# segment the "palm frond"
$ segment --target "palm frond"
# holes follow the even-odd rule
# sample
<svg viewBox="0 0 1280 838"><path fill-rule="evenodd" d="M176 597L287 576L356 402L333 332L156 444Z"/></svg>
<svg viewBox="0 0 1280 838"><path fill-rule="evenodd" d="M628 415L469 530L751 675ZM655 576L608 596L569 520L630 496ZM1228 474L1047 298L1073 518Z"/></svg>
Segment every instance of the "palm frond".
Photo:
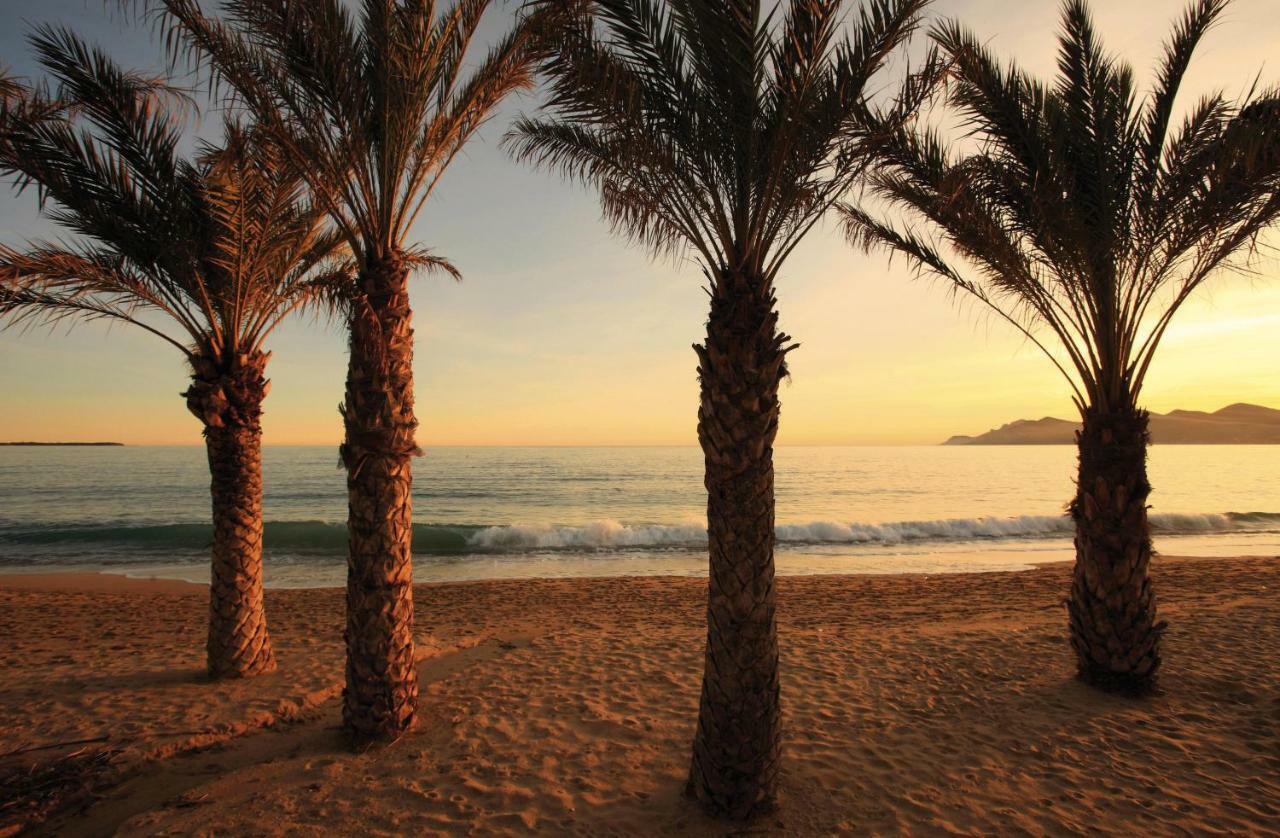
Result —
<svg viewBox="0 0 1280 838"><path fill-rule="evenodd" d="M953 69L950 99L980 147L953 161L938 134L915 127L898 132L884 148L872 191L915 226L907 229L848 206L842 209L850 239L861 248L881 247L906 256L919 270L942 278L995 310L1030 337L1032 328L1046 330L1071 363L1061 365L1047 343L1036 341L1072 384L1081 407L1133 408L1157 347L1175 313L1197 288L1218 272L1247 269L1259 235L1280 216L1280 101L1275 90L1254 91L1237 104L1217 95L1204 98L1176 131L1169 131L1175 97L1198 43L1226 6L1226 0L1195 0L1166 45L1155 88L1143 102L1136 99L1131 69L1104 52L1083 0L1069 0L1064 7L1056 79L1039 82L1013 65L1003 66L972 33L952 21L936 25L932 36Z"/></svg>
<svg viewBox="0 0 1280 838"><path fill-rule="evenodd" d="M598 193L605 218L617 231L657 252L694 251L713 272L729 266L753 272L772 282L789 253L831 206L861 178L886 134L912 117L936 65L911 77L888 110L874 106L872 81L919 24L927 0L866 0L848 35L840 29L845 0L791 0L766 13L757 0L597 0L564 17L542 65L551 89L538 116L519 120L503 142L515 157L589 185Z"/></svg>
<svg viewBox="0 0 1280 838"><path fill-rule="evenodd" d="M532 86L530 67L540 46L539 26L550 10L521 15L515 27L472 67L472 40L493 0L458 0L439 12L432 2L364 2L356 14L339 0L299 3L288 0L222 0L215 15L207 13L197 0L151 0L146 4L159 19L171 56L208 67L217 86L239 101L291 156L306 163L303 174L314 197L343 232L357 264L399 257L408 250L409 228L453 159L510 93Z"/></svg>
<svg viewBox="0 0 1280 838"><path fill-rule="evenodd" d="M22 95L24 89L22 83L8 71L8 69L0 65L0 103L6 104L18 98Z"/></svg>
<svg viewBox="0 0 1280 838"><path fill-rule="evenodd" d="M24 92L22 106L8 111L4 141L0 146L0 169L14 173L20 186L35 186L47 216L73 234L69 241L0 248L0 281L5 291L0 316L11 322L43 323L104 317L131 323L215 364L243 353L261 351L263 341L282 318L320 292L312 276L338 270L331 262L342 258L343 238L325 224L328 214L310 200L300 165L262 130L228 121L222 146L204 146L194 161L179 156L185 103L165 84L126 70L68 30L45 27L33 34L32 47L57 87Z"/></svg>

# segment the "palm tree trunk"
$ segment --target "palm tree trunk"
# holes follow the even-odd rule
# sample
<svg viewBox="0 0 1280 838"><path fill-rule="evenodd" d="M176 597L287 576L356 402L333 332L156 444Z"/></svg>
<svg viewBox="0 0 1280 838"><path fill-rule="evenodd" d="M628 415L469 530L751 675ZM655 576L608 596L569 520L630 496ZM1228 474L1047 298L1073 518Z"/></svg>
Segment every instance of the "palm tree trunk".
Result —
<svg viewBox="0 0 1280 838"><path fill-rule="evenodd" d="M211 476L213 538L207 657L208 672L212 678L245 677L272 671L276 665L268 632L263 600L262 545L261 405L270 386L264 377L267 356L237 356L228 369L218 370L213 361L197 359L191 387L185 394L189 409L205 423L205 437Z"/></svg>
<svg viewBox="0 0 1280 838"><path fill-rule="evenodd" d="M698 432L704 454L710 563L704 678L687 792L713 814L742 820L771 810L775 804L780 759L781 721L774 579L774 482L772 450L779 419L778 387L785 373L786 336L778 332L772 287L760 277L725 271L714 284L705 346L697 346L701 392Z"/></svg>
<svg viewBox="0 0 1280 838"><path fill-rule="evenodd" d="M360 290L350 321L350 356L343 414L347 436L340 452L347 470L349 547L346 632L347 654L343 714L344 727L354 747L363 748L377 741L392 741L402 735L414 722L417 688L413 643L411 475L411 458L416 455L412 367L413 335L407 284L408 272L399 261L393 259L366 264L359 278Z"/></svg>
<svg viewBox="0 0 1280 838"><path fill-rule="evenodd" d="M1147 509L1150 486L1147 479L1148 413L1138 410L1107 412L1092 408L1085 412L1082 430L1078 433L1079 471L1077 494L1070 508L1076 527L1076 558L1069 607L1071 642L1077 657L1079 675L1085 682L1108 691L1142 693L1151 690L1161 661L1159 643L1165 624L1156 622L1156 606L1149 575L1152 547Z"/></svg>

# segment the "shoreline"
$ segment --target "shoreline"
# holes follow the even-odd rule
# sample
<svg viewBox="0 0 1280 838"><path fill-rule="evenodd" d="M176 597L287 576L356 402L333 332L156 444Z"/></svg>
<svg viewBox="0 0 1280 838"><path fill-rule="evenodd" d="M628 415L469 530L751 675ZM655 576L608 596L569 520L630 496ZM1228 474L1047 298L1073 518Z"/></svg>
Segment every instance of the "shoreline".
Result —
<svg viewBox="0 0 1280 838"><path fill-rule="evenodd" d="M335 588L267 590L266 607L279 670L255 679L209 683L203 672L207 594L201 585L58 575L16 584L0 576L0 658L0 736L21 755L0 759L3 770L68 772L69 760L101 759L107 766L73 777L91 795L28 814L44 833L133 835L200 832L215 824L225 833L279 834L292 829L382 835L441 832L724 835L725 824L708 820L680 794L696 717L705 633L706 579L688 577L505 580L414 585L420 699L418 726L397 745L354 756L338 735L343 674L343 591ZM1165 558L1152 568L1162 617L1169 621L1161 693L1143 701L1103 695L1075 681L1063 606L1071 571L1062 565L985 574L778 577L785 736L781 809L758 826L771 833L805 835L855 832L1265 831L1280 815L1280 658L1280 558Z"/></svg>
<svg viewBox="0 0 1280 838"><path fill-rule="evenodd" d="M0 589L43 591L72 591L110 593L184 593L208 588L209 582L126 571L40 568L0 567ZM831 579L888 578L922 579L1031 573L1041 569L1073 566L1074 559L1047 558L1043 559L1027 559L1025 567L965 570L826 573L779 574L778 578L827 580ZM545 576L415 580L414 586L473 585L495 583L561 581L602 581L614 579L650 580L681 579L705 580L707 574L639 574ZM1237 560L1280 560L1280 554L1263 553L1232 556L1157 555L1153 564ZM331 591L345 589L341 584L266 586L266 591Z"/></svg>
<svg viewBox="0 0 1280 838"><path fill-rule="evenodd" d="M39 569L31 571L6 569L0 572L0 589L53 592L128 593L184 593L208 588L208 584L153 576L135 576L107 571L91 571L77 570L59 571Z"/></svg>

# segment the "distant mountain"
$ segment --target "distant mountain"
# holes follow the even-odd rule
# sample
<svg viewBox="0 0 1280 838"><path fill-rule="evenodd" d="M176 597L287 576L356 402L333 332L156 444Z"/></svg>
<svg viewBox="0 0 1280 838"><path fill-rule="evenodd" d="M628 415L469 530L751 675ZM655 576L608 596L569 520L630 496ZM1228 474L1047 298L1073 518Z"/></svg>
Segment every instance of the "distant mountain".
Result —
<svg viewBox="0 0 1280 838"><path fill-rule="evenodd" d="M1150 431L1155 444L1280 444L1280 410L1238 402L1211 413L1199 411L1173 410L1166 414L1151 413ZM1073 444L1079 423L1050 417L1037 420L1018 420L976 436L952 436L943 445L1008 445Z"/></svg>

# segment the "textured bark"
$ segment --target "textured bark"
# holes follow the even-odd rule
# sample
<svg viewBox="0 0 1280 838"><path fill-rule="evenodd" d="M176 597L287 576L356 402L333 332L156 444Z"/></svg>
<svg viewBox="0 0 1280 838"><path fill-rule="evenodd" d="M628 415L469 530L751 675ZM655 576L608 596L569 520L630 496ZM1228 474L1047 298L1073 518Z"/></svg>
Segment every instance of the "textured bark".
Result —
<svg viewBox="0 0 1280 838"><path fill-rule="evenodd" d="M203 421L211 479L213 534L209 629L207 644L208 672L215 678L251 676L274 670L276 665L267 629L262 586L262 547L261 406L270 387L264 376L268 355L239 355L221 363L204 357L195 361L191 386L185 394L189 410Z"/></svg>
<svg viewBox="0 0 1280 838"><path fill-rule="evenodd" d="M714 284L705 346L697 346L701 392L698 432L705 459L710 566L706 649L699 717L687 790L713 815L745 820L775 807L780 758L781 724L774 576L774 479L772 457L779 416L778 388L785 374L786 336L778 332L773 289L759 277L725 271Z"/></svg>
<svg viewBox="0 0 1280 838"><path fill-rule="evenodd" d="M1156 621L1156 602L1148 574L1152 550L1147 508L1150 486L1147 479L1148 416L1145 411L1103 412L1092 409L1085 414L1082 430L1078 432L1079 470L1077 493L1070 510L1076 526L1076 558L1069 607L1071 644L1076 652L1079 676L1083 681L1110 692L1145 693L1153 688L1160 663L1160 638L1165 626Z"/></svg>
<svg viewBox="0 0 1280 838"><path fill-rule="evenodd" d="M396 740L413 723L418 689L414 660L412 581L411 458L416 455L412 368L413 336L405 268L395 259L367 264L359 277L360 291L350 321L350 353L345 403L341 406L347 436L340 452L347 471L349 503L348 531L349 541L346 638L347 656L343 711L344 728L354 746L361 749L375 742Z"/></svg>

